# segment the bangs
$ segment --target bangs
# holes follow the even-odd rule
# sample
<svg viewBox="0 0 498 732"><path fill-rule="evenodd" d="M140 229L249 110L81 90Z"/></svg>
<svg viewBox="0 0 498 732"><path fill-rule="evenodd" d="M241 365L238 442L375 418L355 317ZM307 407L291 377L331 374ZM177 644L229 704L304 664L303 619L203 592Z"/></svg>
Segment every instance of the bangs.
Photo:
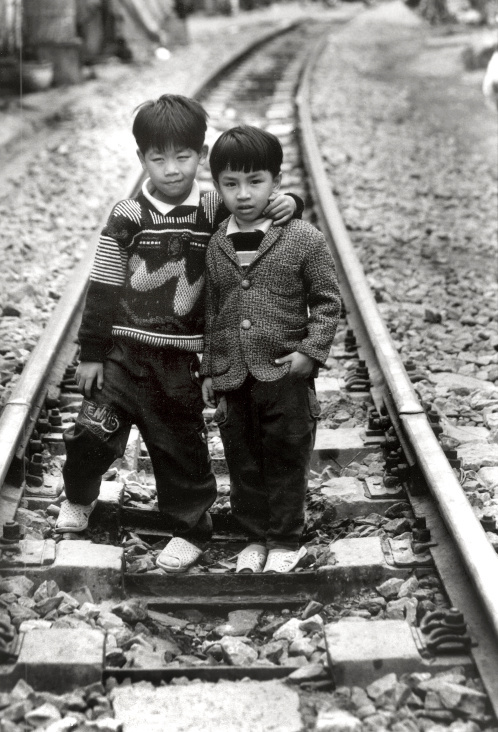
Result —
<svg viewBox="0 0 498 732"><path fill-rule="evenodd" d="M194 100L178 95L164 95L155 102L146 102L139 107L133 126L133 132L138 146L142 153L152 148L162 150L169 148L178 149L190 148L199 153L203 147L207 125L207 114L200 104Z"/></svg>
<svg viewBox="0 0 498 732"><path fill-rule="evenodd" d="M275 177L280 171L283 155L280 143L274 135L258 128L246 126L234 128L222 134L214 144L210 158L210 165L213 178L217 180L222 171L229 170L236 172L241 171L247 173L259 170L267 170Z"/></svg>

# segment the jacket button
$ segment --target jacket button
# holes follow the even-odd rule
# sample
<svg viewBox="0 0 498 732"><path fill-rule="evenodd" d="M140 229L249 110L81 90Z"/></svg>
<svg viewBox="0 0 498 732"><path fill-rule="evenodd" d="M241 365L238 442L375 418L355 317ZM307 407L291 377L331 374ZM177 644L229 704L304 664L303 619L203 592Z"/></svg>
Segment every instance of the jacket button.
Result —
<svg viewBox="0 0 498 732"><path fill-rule="evenodd" d="M246 319L242 321L241 325L242 329L247 330L251 328L251 321L248 319Z"/></svg>
<svg viewBox="0 0 498 732"><path fill-rule="evenodd" d="M243 279L241 283L242 288L246 290L250 288L250 281L246 279Z"/></svg>

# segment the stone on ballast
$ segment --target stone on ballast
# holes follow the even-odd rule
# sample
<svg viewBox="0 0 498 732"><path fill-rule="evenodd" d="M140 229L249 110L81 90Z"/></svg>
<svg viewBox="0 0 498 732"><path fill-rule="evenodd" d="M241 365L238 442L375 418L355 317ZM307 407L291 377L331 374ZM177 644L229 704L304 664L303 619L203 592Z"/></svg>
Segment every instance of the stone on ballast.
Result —
<svg viewBox="0 0 498 732"><path fill-rule="evenodd" d="M242 639L225 635L219 642L226 660L231 665L237 666L250 665L258 658L258 652L253 648L245 643Z"/></svg>
<svg viewBox="0 0 498 732"><path fill-rule="evenodd" d="M316 615L311 616L306 619L301 621L299 628L306 633L312 633L321 631L324 627L324 623L323 619L320 615L316 614Z"/></svg>
<svg viewBox="0 0 498 732"><path fill-rule="evenodd" d="M376 709L375 705L371 701L364 689L360 687L353 686L351 689L351 693L350 702L352 707L352 711L361 719L375 713Z"/></svg>
<svg viewBox="0 0 498 732"><path fill-rule="evenodd" d="M44 617L48 615L54 610L58 609L61 603L63 598L58 596L53 597L48 597L41 601L36 603L35 608L40 617Z"/></svg>
<svg viewBox="0 0 498 732"><path fill-rule="evenodd" d="M30 608L21 606L17 603L9 605L9 611L11 619L12 625L18 629L22 623L32 620L40 619L38 613L34 610Z"/></svg>
<svg viewBox="0 0 498 732"><path fill-rule="evenodd" d="M498 489L498 466L491 467L484 467L479 470L477 474L478 478L486 488L494 493L496 493Z"/></svg>
<svg viewBox="0 0 498 732"><path fill-rule="evenodd" d="M391 533L395 536L398 536L404 532L409 531L411 527L411 524L409 520L405 518L397 518L391 520L384 523L382 527L385 532Z"/></svg>
<svg viewBox="0 0 498 732"><path fill-rule="evenodd" d="M416 625L416 612L418 604L417 600L413 598L404 597L399 599L388 602L385 613L385 617L388 619L397 620L401 620L405 619L411 625Z"/></svg>
<svg viewBox="0 0 498 732"><path fill-rule="evenodd" d="M371 504L371 500L366 497L362 482L355 477L338 477L330 479L321 485L320 492L327 500L327 512L333 512L330 517L334 519L351 518L356 517L365 513L369 508Z"/></svg>
<svg viewBox="0 0 498 732"><path fill-rule="evenodd" d="M393 693L398 682L396 673L390 673L373 682L373 683L367 686L366 692L369 697L375 701L376 699L389 693Z"/></svg>
<svg viewBox="0 0 498 732"><path fill-rule="evenodd" d="M472 442L487 442L490 435L489 431L486 427L453 425L448 421L443 422L444 430L444 434L461 444Z"/></svg>
<svg viewBox="0 0 498 732"><path fill-rule="evenodd" d="M19 575L0 580L0 594L5 593L12 593L19 597L25 596L29 596L34 585L34 582L24 575Z"/></svg>
<svg viewBox="0 0 498 732"><path fill-rule="evenodd" d="M147 669L145 668L157 669L164 668L165 664L163 652L159 653L150 648L135 644L130 650L126 652L126 659L133 668L138 668Z"/></svg>
<svg viewBox="0 0 498 732"><path fill-rule="evenodd" d="M400 587L398 593L399 598L405 597L409 597L413 596L416 591L417 591L419 587L419 583L416 577L413 576L407 579Z"/></svg>
<svg viewBox="0 0 498 732"><path fill-rule="evenodd" d="M315 726L315 732L361 732L362 728L361 720L349 712L341 709L321 709L318 714Z"/></svg>
<svg viewBox="0 0 498 732"><path fill-rule="evenodd" d="M58 708L49 703L45 703L29 712L25 715L25 720L35 727L45 726L50 723L61 719L61 714Z"/></svg>
<svg viewBox="0 0 498 732"><path fill-rule="evenodd" d="M147 617L147 609L144 602L138 599L131 598L115 605L112 608L112 613L126 622L134 625L136 622L145 620Z"/></svg>
<svg viewBox="0 0 498 732"><path fill-rule="evenodd" d="M303 611L301 616L303 620L305 620L318 613L324 608L323 604L314 600L311 600Z"/></svg>
<svg viewBox="0 0 498 732"><path fill-rule="evenodd" d="M229 728L241 732L254 732L258 730L271 730L275 732L300 732L302 725L299 709L299 697L296 691L282 682L274 680L265 682L245 681L236 683L223 681L213 684L207 683L195 685L170 685L156 688L145 682L126 687L116 687L111 693L116 718L122 721L126 732L164 732L166 719L168 732L192 732L196 730L221 730Z"/></svg>
<svg viewBox="0 0 498 732"><path fill-rule="evenodd" d="M461 684L453 683L442 678L433 678L420 684L419 688L428 692L431 691L437 693L445 709L456 710L466 714L479 716L485 713L486 701L486 695L479 691L470 688Z"/></svg>
<svg viewBox="0 0 498 732"><path fill-rule="evenodd" d="M261 610L252 610L239 610L233 611L228 614L228 622L216 627L214 632L221 637L222 636L241 636L246 635L255 628L261 615Z"/></svg>
<svg viewBox="0 0 498 732"><path fill-rule="evenodd" d="M383 596L387 600L393 599L398 597L398 593L400 589L404 583L404 579L394 577L387 580L380 585L376 587L377 592Z"/></svg>
<svg viewBox="0 0 498 732"><path fill-rule="evenodd" d="M495 390L495 385L491 382L482 380L468 375L445 372L430 373L429 380L441 388L447 389L460 396L470 395L473 391L490 392Z"/></svg>
<svg viewBox="0 0 498 732"><path fill-rule="evenodd" d="M308 659L303 655L297 655L292 657L292 659L289 659L289 665L301 667L305 667L308 666Z"/></svg>
<svg viewBox="0 0 498 732"><path fill-rule="evenodd" d="M112 631L124 627L124 622L122 618L112 612L101 612L96 620L96 625L108 631Z"/></svg>
<svg viewBox="0 0 498 732"><path fill-rule="evenodd" d="M364 609L368 611L370 615L376 615L380 612L386 608L387 604L386 600L382 597L373 597L362 601L358 604L360 609Z"/></svg>
<svg viewBox="0 0 498 732"><path fill-rule="evenodd" d="M46 580L40 584L32 596L36 603L38 603L49 598L55 597L59 593L59 588L56 582L52 580Z"/></svg>
<svg viewBox="0 0 498 732"><path fill-rule="evenodd" d="M271 641L265 644L260 648L259 655L261 659L267 659L274 663L278 663L282 657L287 646L287 642L283 640L277 641Z"/></svg>
<svg viewBox="0 0 498 732"><path fill-rule="evenodd" d="M274 641L283 640L293 641L304 637L303 631L301 629L301 621L297 618L292 618L273 633L273 637Z"/></svg>
<svg viewBox="0 0 498 732"><path fill-rule="evenodd" d="M476 723L471 720L467 721L461 720L456 720L451 724L449 728L449 732L480 732L480 726Z"/></svg>
<svg viewBox="0 0 498 732"><path fill-rule="evenodd" d="M462 462L462 466L464 470L473 470L477 471L482 468L498 466L498 445L494 444L478 443L473 442L458 446L457 451L458 456Z"/></svg>
<svg viewBox="0 0 498 732"><path fill-rule="evenodd" d="M308 660L316 649L316 647L309 639L305 638L299 638L291 642L288 650L289 656L296 656L301 655L306 657Z"/></svg>
<svg viewBox="0 0 498 732"><path fill-rule="evenodd" d="M20 722L33 708L33 704L30 700L26 699L21 701L16 702L10 705L2 711L2 719L7 720L13 722Z"/></svg>
<svg viewBox="0 0 498 732"><path fill-rule="evenodd" d="M163 625L167 627L180 628L180 629L186 627L191 622L188 620L174 617L162 612L159 612L148 608L147 613L149 618L158 624Z"/></svg>

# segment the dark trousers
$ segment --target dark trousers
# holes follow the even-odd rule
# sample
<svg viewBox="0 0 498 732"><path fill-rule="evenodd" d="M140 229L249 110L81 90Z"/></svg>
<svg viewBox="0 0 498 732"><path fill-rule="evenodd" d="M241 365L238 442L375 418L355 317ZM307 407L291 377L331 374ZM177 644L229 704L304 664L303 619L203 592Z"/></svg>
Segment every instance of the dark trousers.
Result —
<svg viewBox="0 0 498 732"><path fill-rule="evenodd" d="M197 372L199 365L197 355L177 350L152 348L139 344L117 341L104 364L104 384L101 391L94 388L91 399L84 400L74 428L70 428L64 435L67 457L63 470L66 496L72 502L88 504L98 497L102 476L115 459L123 455L132 423L137 426L149 452L156 482L158 506L165 518L165 527L173 530L176 535L201 542L211 538L212 524L208 510L216 498L216 486L208 451L201 393Z"/></svg>
<svg viewBox="0 0 498 732"><path fill-rule="evenodd" d="M304 512L310 460L316 432L316 423L320 410L316 397L312 380L292 379L288 376L272 382L261 382L249 376L239 389L225 393L226 403L222 398L215 418L219 425L230 475L231 489L231 510L233 515L252 540L265 543L269 549L279 547L297 549L304 526Z"/></svg>

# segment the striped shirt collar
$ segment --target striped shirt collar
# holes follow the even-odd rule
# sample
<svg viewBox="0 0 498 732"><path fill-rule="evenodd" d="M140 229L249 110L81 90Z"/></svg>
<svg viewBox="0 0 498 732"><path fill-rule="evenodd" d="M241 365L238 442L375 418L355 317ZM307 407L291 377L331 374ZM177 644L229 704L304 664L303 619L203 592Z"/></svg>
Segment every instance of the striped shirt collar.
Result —
<svg viewBox="0 0 498 732"><path fill-rule="evenodd" d="M163 215L167 215L179 205L186 206L193 206L198 207L200 202L200 193L199 186L196 180L194 180L189 196L180 204L169 204L154 197L149 190L150 178L147 178L142 185L142 193L153 206Z"/></svg>
<svg viewBox="0 0 498 732"><path fill-rule="evenodd" d="M228 236L235 233L243 233L239 227L235 217L232 213L229 220L226 233ZM261 230L266 234L272 224L272 219L267 218L259 220L255 223L253 230Z"/></svg>

